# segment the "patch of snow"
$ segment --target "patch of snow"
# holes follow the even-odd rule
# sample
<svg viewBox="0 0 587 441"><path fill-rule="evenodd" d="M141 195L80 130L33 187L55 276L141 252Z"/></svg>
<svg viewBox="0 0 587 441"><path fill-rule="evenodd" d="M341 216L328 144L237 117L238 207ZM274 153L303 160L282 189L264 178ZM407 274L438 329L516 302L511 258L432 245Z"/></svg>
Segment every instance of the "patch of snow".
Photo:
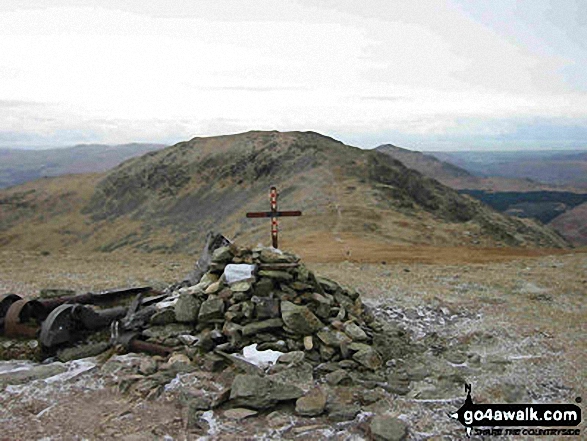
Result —
<svg viewBox="0 0 587 441"><path fill-rule="evenodd" d="M192 378L193 380L194 376L189 374L190 373L183 373L181 372L175 376L175 378L165 385L164 390L166 392L171 392L180 388L188 386L184 381L187 377Z"/></svg>
<svg viewBox="0 0 587 441"><path fill-rule="evenodd" d="M243 358L247 361L260 367L266 367L276 363L278 359L284 353L277 351L271 350L259 351L256 349L258 344L253 344L243 348Z"/></svg>
<svg viewBox="0 0 587 441"><path fill-rule="evenodd" d="M217 420L216 420L214 416L214 411L210 410L205 412L201 415L201 418L207 422L209 426L208 430L207 435L212 436L214 436L218 434L219 424Z"/></svg>
<svg viewBox="0 0 587 441"><path fill-rule="evenodd" d="M78 360L74 360L68 363L68 371L44 379L45 383L49 384L57 382L64 382L95 368L97 364L89 359L80 359Z"/></svg>
<svg viewBox="0 0 587 441"><path fill-rule="evenodd" d="M250 280L254 278L254 272L257 266L253 264L228 264L225 268L223 274L225 278L227 284L232 284L237 282L242 281Z"/></svg>
<svg viewBox="0 0 587 441"><path fill-rule="evenodd" d="M20 371L30 370L33 366L33 364L29 363L21 363L3 362L0 366L0 375L5 374L12 373Z"/></svg>

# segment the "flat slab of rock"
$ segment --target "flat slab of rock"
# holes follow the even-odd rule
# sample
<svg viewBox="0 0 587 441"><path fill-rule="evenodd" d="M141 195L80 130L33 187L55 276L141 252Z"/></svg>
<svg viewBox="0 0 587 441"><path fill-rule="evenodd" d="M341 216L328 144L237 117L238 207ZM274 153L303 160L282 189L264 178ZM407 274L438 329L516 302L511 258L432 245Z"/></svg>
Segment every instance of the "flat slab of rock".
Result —
<svg viewBox="0 0 587 441"><path fill-rule="evenodd" d="M299 398L303 395L303 391L296 386L279 382L266 378L253 375L241 374L236 376L232 384L230 399L235 406L241 406L256 409L268 409L280 402L295 400Z"/></svg>
<svg viewBox="0 0 587 441"><path fill-rule="evenodd" d="M403 421L388 415L377 415L372 420L369 427L371 435L375 441L401 441L406 439L407 435L407 425Z"/></svg>
<svg viewBox="0 0 587 441"><path fill-rule="evenodd" d="M258 412L254 410L245 408L235 408L224 411L224 417L234 420L241 420L258 414Z"/></svg>
<svg viewBox="0 0 587 441"><path fill-rule="evenodd" d="M51 377L63 373L67 370L67 366L61 363L50 363L52 364L27 366L22 367L16 366L14 370L10 370L0 373L0 390L7 385L15 385L27 383L36 380Z"/></svg>
<svg viewBox="0 0 587 441"><path fill-rule="evenodd" d="M321 329L324 325L310 310L307 306L299 306L287 301L282 301L281 306L281 313L283 321L289 328L297 333L304 335L309 335Z"/></svg>
<svg viewBox="0 0 587 441"><path fill-rule="evenodd" d="M174 307L175 318L177 322L183 323L187 323L194 322L197 320L201 304L201 301L193 294L184 293L179 295L180 296ZM152 320L155 318L153 316Z"/></svg>
<svg viewBox="0 0 587 441"><path fill-rule="evenodd" d="M279 328L283 327L283 320L277 318L270 319L251 323L243 326L241 331L243 336L248 336L267 331L272 329Z"/></svg>
<svg viewBox="0 0 587 441"><path fill-rule="evenodd" d="M295 410L299 415L306 416L317 416L323 413L326 405L327 396L325 392L320 387L316 387L303 396L299 398L296 402L296 406Z"/></svg>
<svg viewBox="0 0 587 441"><path fill-rule="evenodd" d="M379 369L382 366L383 362L380 355L372 348L364 349L355 353L353 356L353 360L368 368L368 369L375 370Z"/></svg>
<svg viewBox="0 0 587 441"><path fill-rule="evenodd" d="M200 308L198 318L199 321L205 322L216 319L223 319L225 307L224 302L221 298L215 298L213 297L203 302Z"/></svg>

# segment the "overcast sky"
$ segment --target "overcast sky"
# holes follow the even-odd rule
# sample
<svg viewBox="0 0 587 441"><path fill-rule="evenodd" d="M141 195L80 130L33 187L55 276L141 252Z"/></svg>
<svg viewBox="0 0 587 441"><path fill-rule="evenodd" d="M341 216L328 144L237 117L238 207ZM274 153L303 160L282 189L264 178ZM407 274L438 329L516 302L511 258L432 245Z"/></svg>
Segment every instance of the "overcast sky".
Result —
<svg viewBox="0 0 587 441"><path fill-rule="evenodd" d="M234 0L134 1L114 0L1 0L0 5L0 147L73 145L79 143L176 142L190 138L255 130L313 130L363 148L389 143L420 150L538 148L587 148L587 2L583 0L476 1L394 0Z"/></svg>

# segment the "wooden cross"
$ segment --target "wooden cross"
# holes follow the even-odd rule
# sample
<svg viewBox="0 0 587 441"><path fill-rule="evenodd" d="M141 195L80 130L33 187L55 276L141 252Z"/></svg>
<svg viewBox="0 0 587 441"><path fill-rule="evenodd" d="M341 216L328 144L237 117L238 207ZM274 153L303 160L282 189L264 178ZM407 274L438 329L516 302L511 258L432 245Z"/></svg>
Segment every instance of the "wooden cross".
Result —
<svg viewBox="0 0 587 441"><path fill-rule="evenodd" d="M278 196L276 187L272 186L270 190L270 205L271 211L267 212L252 212L246 213L246 218L260 218L271 217L271 227L272 245L274 248L278 248L278 222L277 218L284 216L301 216L303 212L299 211L277 211L277 196Z"/></svg>

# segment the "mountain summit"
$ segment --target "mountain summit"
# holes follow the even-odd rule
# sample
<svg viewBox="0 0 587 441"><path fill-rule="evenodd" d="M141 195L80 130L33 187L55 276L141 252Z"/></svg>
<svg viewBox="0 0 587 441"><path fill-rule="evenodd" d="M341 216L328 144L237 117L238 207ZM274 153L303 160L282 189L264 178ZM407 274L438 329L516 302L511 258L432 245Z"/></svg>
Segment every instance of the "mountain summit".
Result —
<svg viewBox="0 0 587 441"><path fill-rule="evenodd" d="M0 243L37 249L47 242L57 247L79 247L108 251L120 248L150 251L182 252L198 250L206 233L213 229L248 243L268 242L269 221L245 218L246 211L268 211L268 190L272 184L280 190L279 207L284 210L303 210L303 217L282 219L280 241L284 247L308 246L317 251L331 243L360 245L369 243L459 245L566 246L564 240L550 230L531 221L509 218L411 169L382 152L362 150L314 132L267 132L254 131L241 134L193 139L125 162L107 173L41 180L0 192Z"/></svg>

